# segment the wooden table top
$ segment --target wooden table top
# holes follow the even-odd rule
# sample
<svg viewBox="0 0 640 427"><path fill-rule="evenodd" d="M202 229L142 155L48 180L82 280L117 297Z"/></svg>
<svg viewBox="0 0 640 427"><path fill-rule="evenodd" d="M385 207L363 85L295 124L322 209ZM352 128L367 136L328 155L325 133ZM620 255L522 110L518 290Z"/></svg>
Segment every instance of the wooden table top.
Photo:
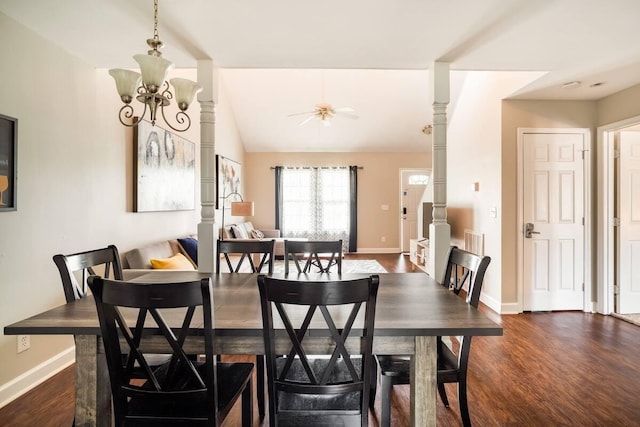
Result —
<svg viewBox="0 0 640 427"><path fill-rule="evenodd" d="M465 303L463 299L440 285L427 275L419 273L379 273L380 283L378 294L375 323L375 336L395 336L502 335L502 327ZM262 337L262 323L256 274L212 274L216 335L227 336ZM62 334L99 335L100 329L93 297L88 297L49 310L5 327L5 335L32 334L58 335ZM152 272L136 278L136 282L168 282L196 280L210 275L197 272L166 272ZM337 275L310 274L305 276L312 280L336 279ZM369 276L366 274L342 274L343 279ZM299 275L289 275L290 279ZM313 324L309 332L313 334Z"/></svg>

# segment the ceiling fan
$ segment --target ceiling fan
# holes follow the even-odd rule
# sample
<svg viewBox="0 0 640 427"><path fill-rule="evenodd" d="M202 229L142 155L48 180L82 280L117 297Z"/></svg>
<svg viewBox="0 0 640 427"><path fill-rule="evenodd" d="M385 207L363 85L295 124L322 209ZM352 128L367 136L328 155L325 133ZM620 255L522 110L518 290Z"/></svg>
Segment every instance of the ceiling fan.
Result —
<svg viewBox="0 0 640 427"><path fill-rule="evenodd" d="M331 120L334 116L338 115L352 119L358 119L358 116L354 113L354 109L350 107L333 108L330 104L323 102L315 105L315 109L311 111L289 114L289 116L304 115L309 115L304 120L299 123L300 127L313 120L321 120L324 126L331 126Z"/></svg>

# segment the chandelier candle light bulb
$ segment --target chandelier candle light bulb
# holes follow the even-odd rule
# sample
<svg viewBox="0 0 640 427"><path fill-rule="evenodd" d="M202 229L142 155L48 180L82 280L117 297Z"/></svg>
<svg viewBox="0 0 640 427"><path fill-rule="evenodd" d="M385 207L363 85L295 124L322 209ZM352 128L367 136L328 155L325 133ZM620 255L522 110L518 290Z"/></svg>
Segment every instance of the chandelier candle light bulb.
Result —
<svg viewBox="0 0 640 427"><path fill-rule="evenodd" d="M158 107L166 124L172 129L178 132L186 131L191 126L191 120L186 111L198 92L203 89L197 83L187 79L179 78L170 79L170 82L175 92L175 100L180 111L176 115L176 121L179 127L175 127L168 122L165 116L164 107L168 106L174 97L166 80L168 72L174 68L174 63L161 57L160 49L163 45L158 36L157 28L158 24L158 0L154 0L154 38L146 40L150 48L147 55L141 54L132 56L139 65L141 73L124 69L109 69L109 74L115 79L118 92L122 101L125 105L120 109L119 118L122 124L130 127L137 126L144 117L148 109L150 122L155 125ZM134 118L134 110L131 104L134 97L144 105L144 110L138 118Z"/></svg>

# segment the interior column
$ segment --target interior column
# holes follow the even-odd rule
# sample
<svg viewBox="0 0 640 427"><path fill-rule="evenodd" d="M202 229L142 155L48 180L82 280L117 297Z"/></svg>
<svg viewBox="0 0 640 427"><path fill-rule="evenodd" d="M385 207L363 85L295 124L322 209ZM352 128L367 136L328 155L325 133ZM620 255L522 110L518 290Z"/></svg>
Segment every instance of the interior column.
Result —
<svg viewBox="0 0 640 427"><path fill-rule="evenodd" d="M215 107L219 100L218 83L218 67L214 65L213 60L197 60L197 71L198 83L204 88L198 95L198 101L201 107L200 124L200 171L201 193L201 221L198 225L198 271L210 273L214 272L215 266L217 231L217 225L215 221L215 202L216 198L215 165Z"/></svg>
<svg viewBox="0 0 640 427"><path fill-rule="evenodd" d="M446 108L450 100L450 94L449 63L435 62L430 71L431 88L433 93L432 167L433 185L433 220L429 227L429 254L427 266L427 271L437 282L442 279L447 261L447 256L450 245L450 227L447 222L446 201L446 165L447 161L446 150L447 122Z"/></svg>

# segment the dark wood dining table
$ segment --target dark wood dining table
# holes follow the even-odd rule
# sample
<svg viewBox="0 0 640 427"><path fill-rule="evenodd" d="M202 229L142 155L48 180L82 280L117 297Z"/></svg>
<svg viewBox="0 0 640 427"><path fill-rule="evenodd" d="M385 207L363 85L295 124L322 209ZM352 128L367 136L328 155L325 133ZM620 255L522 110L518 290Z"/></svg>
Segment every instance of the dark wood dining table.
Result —
<svg viewBox="0 0 640 427"><path fill-rule="evenodd" d="M411 426L436 426L436 398L437 392L436 371L436 336L472 335L477 336L502 336L502 327L491 320L427 275L420 273L381 273L375 320L374 353L410 355L412 374L411 389ZM100 328L93 298L90 296L52 309L5 327L5 335L50 335L71 334L75 335L76 367L76 426L111 426L111 406L109 381L100 334ZM212 276L215 318L215 353L220 354L242 354L247 355L264 354L260 302L256 274L210 274L195 272L151 272L135 278L136 282L181 282ZM331 351L324 345L326 332L312 326L305 340L314 342L319 353ZM335 280L338 275L311 275L302 275L302 279L323 280L329 278ZM362 277L367 274L342 274L342 278ZM147 351L159 351L163 349L150 347ZM298 275L289 274L288 278L299 279ZM354 329L362 326L356 322Z"/></svg>

